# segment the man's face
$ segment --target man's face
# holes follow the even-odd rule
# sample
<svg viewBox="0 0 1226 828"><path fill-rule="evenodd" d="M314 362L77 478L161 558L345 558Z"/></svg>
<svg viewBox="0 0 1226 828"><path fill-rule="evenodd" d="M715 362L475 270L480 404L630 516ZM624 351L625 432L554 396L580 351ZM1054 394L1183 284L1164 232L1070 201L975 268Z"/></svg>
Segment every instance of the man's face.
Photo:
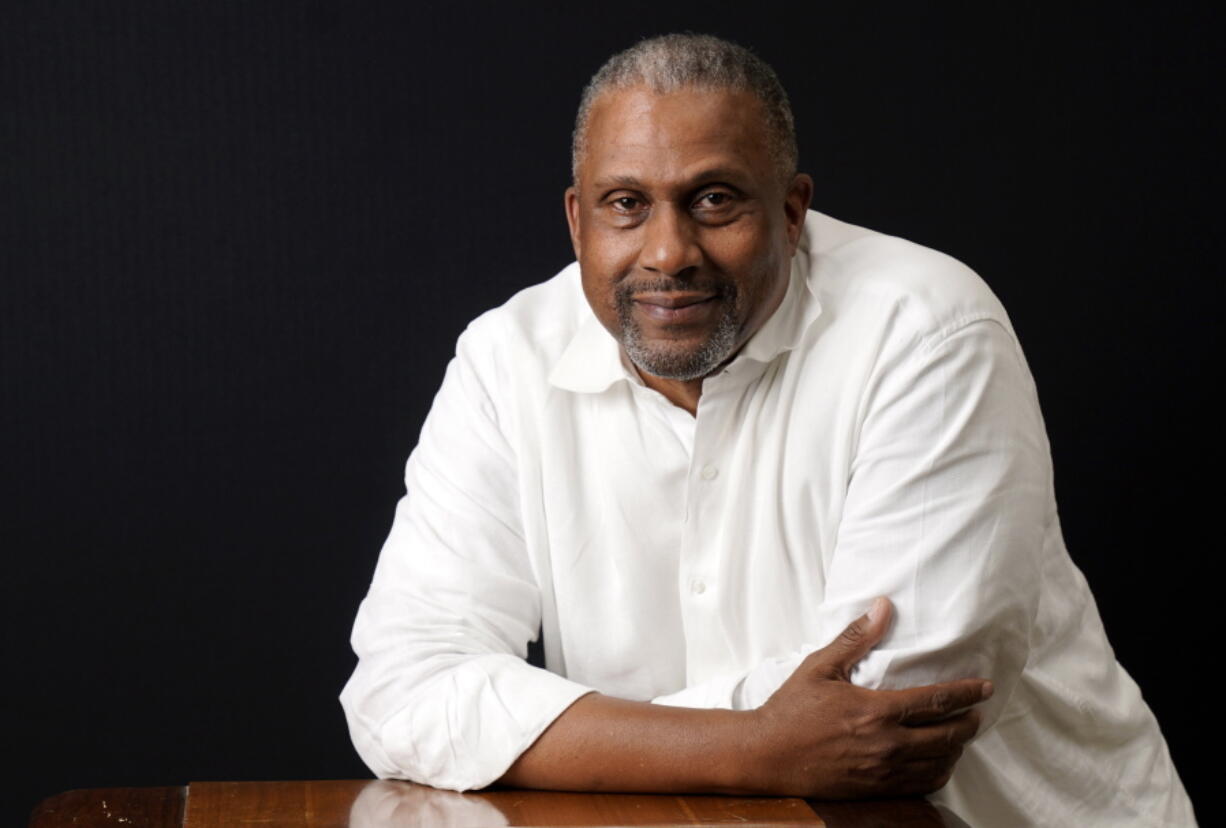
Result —
<svg viewBox="0 0 1226 828"><path fill-rule="evenodd" d="M789 263L799 237L813 184L805 175L784 183L770 156L762 106L754 96L744 92L685 89L662 96L638 87L604 94L593 104L577 186L566 191L566 206L573 244L581 266L584 293L594 312L640 370L664 379L693 380L706 376L729 359L777 308L786 291Z"/></svg>

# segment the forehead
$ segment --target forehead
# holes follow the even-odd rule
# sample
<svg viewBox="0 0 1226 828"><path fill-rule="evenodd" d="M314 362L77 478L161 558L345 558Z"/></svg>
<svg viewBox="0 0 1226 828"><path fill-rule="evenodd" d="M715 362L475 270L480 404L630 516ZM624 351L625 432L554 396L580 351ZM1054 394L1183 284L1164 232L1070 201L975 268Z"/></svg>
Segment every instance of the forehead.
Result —
<svg viewBox="0 0 1226 828"><path fill-rule="evenodd" d="M687 88L659 95L644 86L607 92L594 102L589 119L581 176L588 181L610 176L667 181L685 178L708 166L738 170L748 177L771 176L771 165L763 105L751 93L733 90L706 90Z"/></svg>

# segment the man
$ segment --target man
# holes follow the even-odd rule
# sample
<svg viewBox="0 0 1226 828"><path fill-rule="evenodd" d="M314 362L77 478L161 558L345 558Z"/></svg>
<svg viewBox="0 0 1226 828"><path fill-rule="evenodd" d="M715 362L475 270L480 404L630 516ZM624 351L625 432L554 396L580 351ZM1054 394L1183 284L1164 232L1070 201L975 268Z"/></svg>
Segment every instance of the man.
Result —
<svg viewBox="0 0 1226 828"><path fill-rule="evenodd" d="M1006 314L977 276L944 255L808 211L813 182L797 172L791 110L772 71L745 50L714 38L686 35L648 40L608 61L584 92L574 136L574 182L564 202L578 263L476 320L464 334L406 472L407 489L353 633L360 664L342 696L356 747L375 773L464 790L492 783L594 790L713 791L852 797L938 792L970 824L1192 825L1192 812L1150 711L1111 653L1086 584L1064 550L1055 508L1047 443L1032 383ZM522 661L540 628L548 671Z"/></svg>

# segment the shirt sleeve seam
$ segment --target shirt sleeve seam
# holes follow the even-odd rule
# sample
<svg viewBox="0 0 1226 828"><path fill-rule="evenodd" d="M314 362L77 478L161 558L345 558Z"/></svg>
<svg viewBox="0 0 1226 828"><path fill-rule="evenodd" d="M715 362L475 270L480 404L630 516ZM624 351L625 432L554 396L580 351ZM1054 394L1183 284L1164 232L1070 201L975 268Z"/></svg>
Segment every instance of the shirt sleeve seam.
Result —
<svg viewBox="0 0 1226 828"><path fill-rule="evenodd" d="M1000 328L1016 346L1016 340L1010 328L995 314L987 311L961 316L931 333L921 338L919 348L925 355L930 354L949 342L956 334L981 322L991 323Z"/></svg>

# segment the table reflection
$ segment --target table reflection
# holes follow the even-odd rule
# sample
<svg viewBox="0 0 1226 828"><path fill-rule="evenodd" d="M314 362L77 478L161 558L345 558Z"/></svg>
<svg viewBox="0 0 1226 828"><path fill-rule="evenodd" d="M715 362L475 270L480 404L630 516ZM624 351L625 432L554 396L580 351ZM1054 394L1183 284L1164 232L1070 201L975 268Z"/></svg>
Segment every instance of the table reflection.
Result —
<svg viewBox="0 0 1226 828"><path fill-rule="evenodd" d="M455 826L506 826L510 824L505 815L485 798L392 781L381 780L368 783L360 792L351 807L349 821L351 828L396 828L415 826L435 826L439 828L451 828Z"/></svg>
<svg viewBox="0 0 1226 828"><path fill-rule="evenodd" d="M794 798L755 798L709 796L627 795L549 792L507 789L465 793L433 789L404 781L371 781L355 793L347 824L352 828L401 828L407 826L436 826L440 828L485 826L670 825L807 826L834 828L968 828L967 824L947 809L922 800L900 800L869 802L809 802Z"/></svg>

